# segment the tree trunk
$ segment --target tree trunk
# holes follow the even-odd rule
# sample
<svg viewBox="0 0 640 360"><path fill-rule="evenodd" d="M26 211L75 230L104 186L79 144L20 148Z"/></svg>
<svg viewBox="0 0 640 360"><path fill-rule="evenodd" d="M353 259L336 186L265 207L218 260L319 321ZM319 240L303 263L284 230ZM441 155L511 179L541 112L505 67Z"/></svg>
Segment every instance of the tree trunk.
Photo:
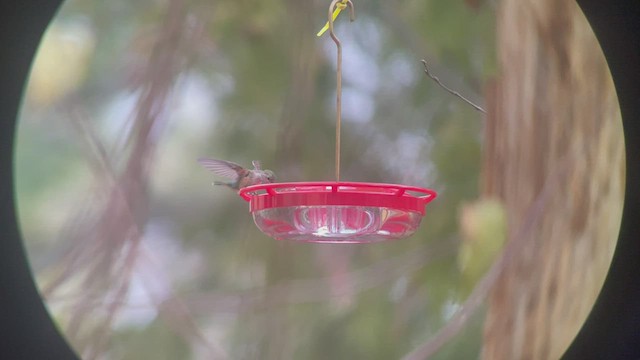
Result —
<svg viewBox="0 0 640 360"><path fill-rule="evenodd" d="M604 281L613 253L621 219L624 187L624 147L621 118L613 84L603 55L592 31L576 3L568 0L502 0L498 8L497 42L500 73L488 96L489 112L486 125L482 188L482 195L501 199L509 215L510 241L514 241L514 232L526 222L532 220L528 210L546 189L552 188L544 200L541 215L524 237L524 245L506 265L489 298L482 355L483 359L557 359L564 353L589 313Z"/></svg>

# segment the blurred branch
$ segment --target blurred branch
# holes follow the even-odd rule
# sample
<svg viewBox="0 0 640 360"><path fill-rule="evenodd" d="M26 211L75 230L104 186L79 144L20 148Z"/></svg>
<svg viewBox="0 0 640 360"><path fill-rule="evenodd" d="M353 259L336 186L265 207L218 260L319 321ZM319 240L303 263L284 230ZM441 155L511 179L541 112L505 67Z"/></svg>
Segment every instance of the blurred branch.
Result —
<svg viewBox="0 0 640 360"><path fill-rule="evenodd" d="M82 254L87 251L86 247L80 245L86 241L85 236L89 236L87 232L82 232L81 228L85 228L88 223L96 220L91 210L95 208L95 202L92 203L92 195L85 202L86 209L81 210L79 215L70 220L71 226L65 233L75 235L67 236L71 241L68 248L61 257L52 261L55 265L56 262L64 265L62 272L50 282L43 287L42 293L45 298L49 298L56 289L74 273L80 269L83 265L87 265L88 261ZM99 181L106 178L109 182L101 187L107 189L106 193L109 194L108 189L118 186L117 179L106 150L98 136L90 125L89 116L86 111L77 107L69 115L70 122L80 138L85 140L82 145L87 148L83 153L87 158L87 164L93 168L95 179Z"/></svg>
<svg viewBox="0 0 640 360"><path fill-rule="evenodd" d="M558 165L555 171L548 175L543 187L533 203L529 207L526 212L523 221L517 229L511 233L510 240L505 247L501 256L492 266L485 276L480 280L469 297L443 328L438 331L434 336L428 339L402 358L404 360L419 360L426 359L436 353L439 349L460 332L481 305L512 258L523 249L527 242L534 226L541 220L544 214L545 207L558 191L560 179L565 178L569 156L566 156Z"/></svg>
<svg viewBox="0 0 640 360"><path fill-rule="evenodd" d="M202 293L188 296L185 300L189 308L196 312L200 312L209 314L218 312L243 312L257 307L266 308L292 304L323 302L345 294L326 291L327 283L331 280L330 276L313 279L293 280L285 283L243 291L234 292ZM352 294L357 294L372 289L403 275L414 272L426 266L432 261L451 255L455 252L455 248L451 246L452 239L439 240L439 246L425 245L417 249L413 249L403 254L377 262L370 266L343 274L353 278L353 288L344 291L348 291ZM53 303L67 301L66 297L55 297L48 300ZM103 306L107 303L96 297L93 306ZM141 304L128 304L127 307L132 308L149 306Z"/></svg>
<svg viewBox="0 0 640 360"><path fill-rule="evenodd" d="M228 311L232 312L245 311L252 308L259 307L267 308L291 304L323 302L344 294L327 291L327 284L331 281L330 276L316 279L295 280L285 283L274 285L267 288L260 288L237 293L207 293L195 295L187 299L190 308L199 309L203 312L213 312ZM449 241L442 241L439 247L426 246L409 251L402 255L384 260L363 269L350 272L344 275L353 279L353 289L340 289L355 294L369 290L408 273L412 273L425 266L434 260L450 254L453 252Z"/></svg>
<svg viewBox="0 0 640 360"><path fill-rule="evenodd" d="M104 146L98 136L90 125L89 116L85 110L77 106L75 110L71 115L70 120L80 135L85 141L88 151L84 153L88 158L87 163L91 166L97 167L94 170L98 179L108 179L111 186L117 183L116 177L114 176L115 172L112 166L110 159ZM93 156L89 155L94 152Z"/></svg>
<svg viewBox="0 0 640 360"><path fill-rule="evenodd" d="M195 339L208 350L210 358L215 359L227 359L230 357L226 353L221 345L212 340L205 337L192 316L190 310L182 299L176 295L174 290L170 289L167 296L162 296L166 298L161 300L159 295L155 294L149 285L151 280L147 282L143 281L142 283L147 293L158 311L159 316L163 318L168 326L173 329L176 334L180 334L186 339ZM147 254L146 258L153 263L153 260L149 255L149 251L143 251L142 254ZM151 277L157 276L158 272L152 271ZM160 265L156 263L155 267L159 269Z"/></svg>
<svg viewBox="0 0 640 360"><path fill-rule="evenodd" d="M423 58L421 61L423 64L425 73L440 86L448 92L453 95L461 99L473 107L477 110L485 114L486 114L486 111L466 98L456 91L453 90L442 84L438 77L434 76L430 71L428 67L427 63Z"/></svg>
<svg viewBox="0 0 640 360"><path fill-rule="evenodd" d="M110 180L97 188L107 190L106 204L92 204L96 210L91 218L73 217L77 225L70 234L66 235L72 246L59 263L63 269L43 290L45 297L51 297L55 290L79 280L78 297L74 298L66 333L78 347L84 359L94 359L99 357L108 342L113 321L126 302L131 276L135 270L148 212L148 172L153 159L155 144L164 127L166 101L188 53L181 45L197 46L196 42L189 40L185 35L184 26L186 14L183 0L173 0L168 3L165 17L148 60L144 62L142 79L139 85L141 91L133 118L133 127L124 145L130 149L124 170L120 173L112 167L112 161L100 140L88 123L86 114L76 110L72 115L72 122L90 150L85 152L100 184L103 179ZM221 353L204 338L180 303L173 298L160 313L179 323L177 332L188 338L194 336L205 344L215 358L222 357ZM104 299L103 306L95 306L95 296Z"/></svg>

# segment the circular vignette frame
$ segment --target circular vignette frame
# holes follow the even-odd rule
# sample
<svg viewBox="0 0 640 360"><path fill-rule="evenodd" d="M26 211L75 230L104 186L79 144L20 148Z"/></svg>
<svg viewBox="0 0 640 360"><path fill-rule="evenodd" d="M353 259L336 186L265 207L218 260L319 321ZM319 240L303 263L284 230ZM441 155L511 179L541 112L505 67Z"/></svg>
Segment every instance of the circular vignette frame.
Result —
<svg viewBox="0 0 640 360"><path fill-rule="evenodd" d="M640 223L636 220L640 212L640 187L634 185L640 184L640 142L640 82L640 37L634 36L640 29L640 3L636 0L577 0L596 36L607 60L615 85L622 114L626 149L626 179L625 200L620 231L615 253L604 285L590 315L563 358L568 359L601 358L631 358L640 354L640 343L636 338L640 330L640 247ZM0 256L0 358L15 359L78 359L54 324L39 294L30 270L17 221L15 207L13 170L14 138L17 118L31 64L45 30L63 0L8 0L3 8L0 38L4 53L0 58L0 168L2 175L0 187L0 242L2 246Z"/></svg>

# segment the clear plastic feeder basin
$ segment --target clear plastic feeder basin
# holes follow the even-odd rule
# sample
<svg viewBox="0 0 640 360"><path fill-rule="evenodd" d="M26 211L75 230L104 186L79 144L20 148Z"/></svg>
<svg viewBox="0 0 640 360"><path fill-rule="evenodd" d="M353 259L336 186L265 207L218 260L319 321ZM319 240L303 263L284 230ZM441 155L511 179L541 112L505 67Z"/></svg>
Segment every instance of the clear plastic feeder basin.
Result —
<svg viewBox="0 0 640 360"><path fill-rule="evenodd" d="M410 236L416 231L425 213L425 206L437 196L434 190L390 184L347 182L298 182L296 183L275 183L250 186L240 190L238 194L250 203L250 210L259 229L269 236L279 240L290 240L308 242L341 243L364 243L398 239Z"/></svg>

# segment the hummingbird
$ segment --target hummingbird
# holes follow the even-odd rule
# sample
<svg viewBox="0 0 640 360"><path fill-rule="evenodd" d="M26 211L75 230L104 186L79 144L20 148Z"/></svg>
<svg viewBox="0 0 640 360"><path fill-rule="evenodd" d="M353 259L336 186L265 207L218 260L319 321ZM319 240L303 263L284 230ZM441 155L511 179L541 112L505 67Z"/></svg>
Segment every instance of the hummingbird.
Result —
<svg viewBox="0 0 640 360"><path fill-rule="evenodd" d="M275 182L276 177L272 170L262 170L260 162L257 160L252 161L253 170L250 170L238 164L229 161L206 158L199 158L197 161L205 168L222 177L230 179L232 180L228 182L214 181L213 185L223 185L235 190L238 190L245 187L258 184L271 183Z"/></svg>

